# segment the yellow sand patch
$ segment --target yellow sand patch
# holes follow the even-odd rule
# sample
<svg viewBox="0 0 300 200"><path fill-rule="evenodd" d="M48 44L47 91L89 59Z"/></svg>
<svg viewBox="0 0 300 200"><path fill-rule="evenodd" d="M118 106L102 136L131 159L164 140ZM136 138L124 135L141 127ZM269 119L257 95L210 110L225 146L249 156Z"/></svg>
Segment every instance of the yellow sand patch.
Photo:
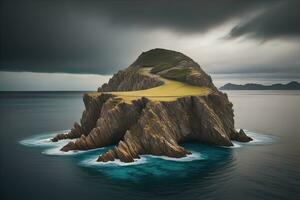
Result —
<svg viewBox="0 0 300 200"><path fill-rule="evenodd" d="M112 94L117 96L122 99L126 102L129 103L133 100L134 100L138 99L142 97L146 97L151 100L154 101L173 101L180 97L189 96L200 96L207 95L212 91L207 87L202 87L190 85L182 82L167 79L163 78L158 75L152 74L150 72L151 68L141 68L140 73L148 76L157 77L164 82L164 84L160 86L148 89L143 90L120 92L104 92L102 93Z"/></svg>

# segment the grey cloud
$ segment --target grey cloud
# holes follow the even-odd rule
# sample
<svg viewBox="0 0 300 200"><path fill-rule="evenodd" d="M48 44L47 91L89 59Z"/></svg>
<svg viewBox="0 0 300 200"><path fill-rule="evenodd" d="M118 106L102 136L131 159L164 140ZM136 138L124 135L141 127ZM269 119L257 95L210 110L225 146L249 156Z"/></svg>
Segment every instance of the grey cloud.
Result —
<svg viewBox="0 0 300 200"><path fill-rule="evenodd" d="M280 2L267 9L261 14L255 17L251 21L243 22L232 29L229 35L230 38L236 38L241 36L245 36L253 38L257 38L263 40L267 40L277 38L300 38L300 1L294 0L288 1Z"/></svg>
<svg viewBox="0 0 300 200"><path fill-rule="evenodd" d="M155 28L159 27L172 29L178 32L204 32L229 20L234 18L238 18L246 13L269 5L277 1L263 0L256 0L250 1L242 0L238 1L234 0L220 1L201 1L197 0L181 1L162 0L158 1L140 1L135 0L131 1L127 1L120 3L120 1L103 1L95 8L100 8L102 14L106 15L112 24L129 25L145 27L149 28L153 27Z"/></svg>
<svg viewBox="0 0 300 200"><path fill-rule="evenodd" d="M146 42L143 38L147 31L160 28L172 30L173 32L186 34L193 33L206 32L230 20L239 18L259 9L266 9L277 1L266 0L242 1L231 0L225 1L200 1L196 0L184 1L172 1L168 0L152 1L131 0L125 1L107 0L101 1L93 0L62 0L58 1L48 0L3 0L1 6L1 46L0 71L62 72L69 73L81 73L112 74L121 68L125 67L133 61L133 51L136 57L141 50L145 50ZM132 27L141 31L131 32Z"/></svg>

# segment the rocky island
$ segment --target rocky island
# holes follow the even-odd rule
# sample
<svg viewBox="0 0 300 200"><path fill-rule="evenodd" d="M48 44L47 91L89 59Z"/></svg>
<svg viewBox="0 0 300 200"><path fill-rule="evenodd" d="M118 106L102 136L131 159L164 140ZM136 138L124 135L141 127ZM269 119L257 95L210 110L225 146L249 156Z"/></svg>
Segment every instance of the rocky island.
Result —
<svg viewBox="0 0 300 200"><path fill-rule="evenodd" d="M82 115L80 123L76 123L69 133L58 135L51 140L55 142L63 139L77 139L62 147L60 151L81 150L86 150L114 145L114 148L99 156L97 161L102 162L112 161L118 159L123 162L132 162L140 156L147 154L179 158L186 156L191 153L180 145L186 142L196 142L222 146L233 146L232 140L245 142L253 140L246 135L242 129L238 133L234 126L234 120L233 105L228 99L227 95L219 91L213 84L210 76L205 73L197 63L182 53L163 49L153 49L141 54L134 63L124 70L120 71L111 78L108 83L103 85L95 92L85 94L83 98L85 109Z"/></svg>

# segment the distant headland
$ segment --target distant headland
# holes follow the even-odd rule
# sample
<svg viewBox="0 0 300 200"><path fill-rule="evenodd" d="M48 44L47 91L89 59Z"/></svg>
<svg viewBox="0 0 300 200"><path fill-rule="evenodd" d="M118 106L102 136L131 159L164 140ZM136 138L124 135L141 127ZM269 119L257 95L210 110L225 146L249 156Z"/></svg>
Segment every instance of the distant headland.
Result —
<svg viewBox="0 0 300 200"><path fill-rule="evenodd" d="M295 81L291 81L290 83L284 84L279 83L270 85L265 85L252 83L248 83L243 85L234 84L230 83L223 85L225 86L220 87L220 90L300 90L300 83L299 83Z"/></svg>

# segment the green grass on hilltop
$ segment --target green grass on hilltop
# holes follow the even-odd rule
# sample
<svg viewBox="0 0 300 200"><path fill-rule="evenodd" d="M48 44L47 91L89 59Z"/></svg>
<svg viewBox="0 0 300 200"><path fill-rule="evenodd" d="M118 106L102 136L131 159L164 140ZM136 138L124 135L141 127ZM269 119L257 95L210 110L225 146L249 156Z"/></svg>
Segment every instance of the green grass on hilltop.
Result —
<svg viewBox="0 0 300 200"><path fill-rule="evenodd" d="M142 53L138 59L135 64L141 65L147 67L158 67L157 69L164 66L165 67L170 67L178 62L185 59L189 59L188 57L178 52L162 49L154 49L147 52Z"/></svg>

